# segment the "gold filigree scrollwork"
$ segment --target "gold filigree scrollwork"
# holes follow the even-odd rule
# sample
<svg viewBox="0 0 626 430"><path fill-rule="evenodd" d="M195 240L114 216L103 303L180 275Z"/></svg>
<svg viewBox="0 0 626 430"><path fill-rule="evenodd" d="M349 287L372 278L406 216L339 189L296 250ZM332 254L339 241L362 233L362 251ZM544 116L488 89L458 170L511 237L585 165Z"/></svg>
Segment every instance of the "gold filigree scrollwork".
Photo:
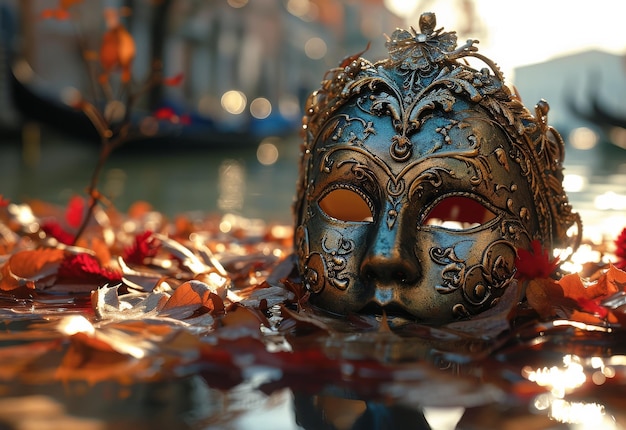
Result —
<svg viewBox="0 0 626 430"><path fill-rule="evenodd" d="M414 195L421 199L424 191L424 184L430 184L434 189L439 187L444 183L442 176L444 173L453 178L455 175L453 171L449 169L441 167L432 167L425 170L411 182L408 194L410 196Z"/></svg>
<svg viewBox="0 0 626 430"><path fill-rule="evenodd" d="M443 265L444 267L441 272L442 279L440 284L435 285L435 290L442 294L449 294L459 289L465 282L466 262L458 258L455 253L453 247L444 248L432 247L429 252L431 258L436 264Z"/></svg>
<svg viewBox="0 0 626 430"><path fill-rule="evenodd" d="M465 303L459 303L454 306L452 312L460 316L467 316L485 306L493 304L501 294L502 290L510 283L515 273L515 262L516 252L511 243L505 240L495 240L484 250L480 263L467 267L467 263L455 255L454 247L442 248L435 247L430 250L430 257L437 264L443 266L441 282L435 286L435 290L442 294L450 294L460 289ZM471 310L467 309L466 305L471 305Z"/></svg>
<svg viewBox="0 0 626 430"><path fill-rule="evenodd" d="M349 286L350 278L342 274L342 271L347 267L347 259L354 249L355 246L353 241L339 236L334 245L329 247L327 244L329 238L327 234L323 239L321 244L323 249L326 254L326 258L323 258L326 268L326 274L328 282L335 287L341 290L345 290Z"/></svg>

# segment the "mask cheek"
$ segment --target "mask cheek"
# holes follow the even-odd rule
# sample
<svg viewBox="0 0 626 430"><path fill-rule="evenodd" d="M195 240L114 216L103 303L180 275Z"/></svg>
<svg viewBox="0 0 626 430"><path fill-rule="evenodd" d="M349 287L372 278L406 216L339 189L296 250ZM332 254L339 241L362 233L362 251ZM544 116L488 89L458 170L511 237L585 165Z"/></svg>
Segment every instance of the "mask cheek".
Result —
<svg viewBox="0 0 626 430"><path fill-rule="evenodd" d="M305 286L312 294L310 299L312 303L329 311L342 314L359 311L364 305L366 300L364 288L359 278L359 269L363 256L363 244L367 238L369 225L365 223L346 223L329 219L321 214L315 214L316 222L309 222L307 227L299 226L296 235L296 239L300 269Z"/></svg>
<svg viewBox="0 0 626 430"><path fill-rule="evenodd" d="M425 260L429 262L426 268L430 284L422 287L430 288L435 300L445 304L444 308L455 317L466 317L483 311L494 305L507 287L514 275L516 252L514 244L489 230L470 233L454 234L438 231L428 240L439 245L426 251L422 249L418 252L426 253Z"/></svg>

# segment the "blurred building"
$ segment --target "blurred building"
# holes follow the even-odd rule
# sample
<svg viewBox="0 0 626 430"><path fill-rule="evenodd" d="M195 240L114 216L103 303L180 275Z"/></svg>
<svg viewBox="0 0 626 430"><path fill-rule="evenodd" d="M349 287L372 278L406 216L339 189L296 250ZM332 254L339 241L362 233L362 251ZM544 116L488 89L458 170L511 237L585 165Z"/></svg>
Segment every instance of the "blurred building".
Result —
<svg viewBox="0 0 626 430"><path fill-rule="evenodd" d="M542 97L550 103L549 122L561 132L568 142L576 148L583 149L602 140L607 140L619 146L626 148L626 76L626 56L613 54L597 50L590 50L571 55L563 56L540 63L520 67L515 70L515 85L527 106L531 109Z"/></svg>
<svg viewBox="0 0 626 430"><path fill-rule="evenodd" d="M14 55L25 59L33 70L37 86L62 99L70 97L77 91L87 96L93 93L89 73L84 61L84 50L98 51L101 36L106 30L103 12L105 8L115 8L121 11L122 22L132 34L137 46L137 54L133 64L133 75L138 82L148 77L151 67L161 63L165 76L184 75L183 83L175 87L156 87L143 102L148 111L166 105L181 113L188 113L218 122L222 127L236 129L255 127L262 133L283 127L296 127L301 117L301 107L308 93L318 87L326 69L338 64L344 56L362 51L371 42L369 57L382 59L385 53L383 32L401 25L401 19L387 10L381 0L355 1L327 0L236 0L204 1L198 0L126 1L88 0L72 6L72 20L41 19L44 11L57 6L58 1L5 0L8 9L12 9L18 49ZM76 37L77 29L82 40Z"/></svg>

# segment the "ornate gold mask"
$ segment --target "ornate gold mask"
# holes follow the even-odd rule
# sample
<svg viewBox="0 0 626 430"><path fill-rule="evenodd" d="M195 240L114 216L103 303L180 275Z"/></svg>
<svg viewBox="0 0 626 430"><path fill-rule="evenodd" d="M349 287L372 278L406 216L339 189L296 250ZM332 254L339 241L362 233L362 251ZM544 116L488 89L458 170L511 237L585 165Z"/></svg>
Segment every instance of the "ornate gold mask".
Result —
<svg viewBox="0 0 626 430"><path fill-rule="evenodd" d="M514 278L517 249L530 249L531 240L539 240L546 249L577 247L566 231L576 225L580 236L580 219L571 209L562 186L563 140L547 123L548 103L540 101L533 116L505 85L497 65L477 52L474 39L457 48L455 33L435 29L435 15L430 13L420 16L420 32L397 29L386 43L390 57L374 64L356 55L328 72L322 86L309 97L303 122L304 143L296 204L296 248L299 271L315 305L335 313L365 312L403 315L423 322L443 322L476 314L494 305ZM487 67L477 70L468 65L466 60L481 61Z"/></svg>

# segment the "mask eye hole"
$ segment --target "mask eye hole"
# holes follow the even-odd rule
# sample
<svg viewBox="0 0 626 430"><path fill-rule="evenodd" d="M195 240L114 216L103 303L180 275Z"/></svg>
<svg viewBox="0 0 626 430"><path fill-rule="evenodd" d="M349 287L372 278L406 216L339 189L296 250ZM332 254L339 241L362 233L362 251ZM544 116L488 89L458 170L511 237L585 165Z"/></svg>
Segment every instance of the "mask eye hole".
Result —
<svg viewBox="0 0 626 430"><path fill-rule="evenodd" d="M455 230L469 229L488 222L494 219L497 215L478 201L467 197L459 196L451 196L443 199L436 203L429 211L423 222L424 225L433 225Z"/></svg>
<svg viewBox="0 0 626 430"><path fill-rule="evenodd" d="M370 206L364 197L358 193L352 190L344 188L337 188L326 194L319 202L319 206L326 215L339 220L349 222L373 222L373 215Z"/></svg>

